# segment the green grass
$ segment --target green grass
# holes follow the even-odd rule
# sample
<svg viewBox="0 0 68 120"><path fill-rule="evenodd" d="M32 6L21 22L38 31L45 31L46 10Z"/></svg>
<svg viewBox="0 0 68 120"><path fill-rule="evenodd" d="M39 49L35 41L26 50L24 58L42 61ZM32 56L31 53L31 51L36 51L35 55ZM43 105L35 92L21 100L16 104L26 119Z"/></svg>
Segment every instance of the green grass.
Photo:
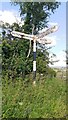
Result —
<svg viewBox="0 0 68 120"><path fill-rule="evenodd" d="M27 117L32 118L40 118L38 117L45 118L53 118L53 117L57 118L61 118L65 116L66 114L66 82L60 79L59 81L57 78L49 79L45 79L45 76L44 79L40 79L40 81L37 80L36 86L35 87L32 83L32 79L30 79L30 82L24 82L25 80L24 81L20 79L15 81L16 82L12 82L8 84L7 79L6 77L4 81L3 79L2 92L3 90L3 95L2 112L3 113L2 116L4 118L9 118L13 117L18 118L23 118ZM26 77L26 81L28 80Z"/></svg>

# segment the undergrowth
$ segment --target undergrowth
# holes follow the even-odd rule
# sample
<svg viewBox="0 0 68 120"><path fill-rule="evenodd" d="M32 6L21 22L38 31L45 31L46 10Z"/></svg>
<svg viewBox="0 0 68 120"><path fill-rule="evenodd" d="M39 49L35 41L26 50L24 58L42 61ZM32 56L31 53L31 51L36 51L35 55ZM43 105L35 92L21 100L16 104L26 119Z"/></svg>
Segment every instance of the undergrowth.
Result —
<svg viewBox="0 0 68 120"><path fill-rule="evenodd" d="M3 93L2 102L2 118L27 118L25 117L32 118L53 118L53 117L57 118L61 118L65 116L66 114L66 82L63 80L59 80L56 78L50 79L43 77L43 78L39 80L36 77L36 85L33 85L32 82L32 78L29 79L27 76L24 80L24 81L21 79L19 78L14 80L16 81L7 80L7 77L4 78L6 79L2 79L2 95Z"/></svg>

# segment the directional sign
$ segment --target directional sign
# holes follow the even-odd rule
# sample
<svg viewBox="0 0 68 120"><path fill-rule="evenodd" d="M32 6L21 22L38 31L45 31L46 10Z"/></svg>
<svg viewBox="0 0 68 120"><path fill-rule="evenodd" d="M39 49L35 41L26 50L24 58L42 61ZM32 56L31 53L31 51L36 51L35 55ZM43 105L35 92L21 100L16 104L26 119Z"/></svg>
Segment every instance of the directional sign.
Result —
<svg viewBox="0 0 68 120"><path fill-rule="evenodd" d="M27 37L30 39L31 37L32 39L33 40L34 35L31 35L20 32L16 31L12 31L11 33L13 36L17 36L15 35L19 36L18 35L22 37L20 38Z"/></svg>
<svg viewBox="0 0 68 120"><path fill-rule="evenodd" d="M21 38L23 38L29 40L35 40L40 43L43 44L51 44L52 41L47 39L48 38L41 38L41 39L33 35L30 35L18 32L14 31L11 33L11 34L16 37ZM19 35L19 33L20 33L20 34Z"/></svg>
<svg viewBox="0 0 68 120"><path fill-rule="evenodd" d="M29 40L35 40L40 43L43 44L51 44L52 41L47 39L48 38L44 38L45 36L58 30L58 26L56 25L48 29L44 32L36 35L31 35L19 32L15 31L12 31L11 34L16 37L23 38Z"/></svg>
<svg viewBox="0 0 68 120"><path fill-rule="evenodd" d="M54 26L53 26L45 31L45 32L35 35L31 35L19 32L15 31L12 31L11 34L16 37L23 38L29 40L30 40L30 47L31 45L31 40L33 40L33 69L34 77L33 75L34 82L35 84L36 72L36 42L39 42L41 44L51 44L52 42L52 40L47 39L45 36L58 30L58 26L56 25ZM29 51L27 58L28 58L28 57L30 53L30 48ZM34 29L34 28L33 27L33 29Z"/></svg>
<svg viewBox="0 0 68 120"><path fill-rule="evenodd" d="M59 27L60 26L57 25L53 26L45 31L46 32L41 33L37 35L38 38L42 38L49 34L57 31Z"/></svg>

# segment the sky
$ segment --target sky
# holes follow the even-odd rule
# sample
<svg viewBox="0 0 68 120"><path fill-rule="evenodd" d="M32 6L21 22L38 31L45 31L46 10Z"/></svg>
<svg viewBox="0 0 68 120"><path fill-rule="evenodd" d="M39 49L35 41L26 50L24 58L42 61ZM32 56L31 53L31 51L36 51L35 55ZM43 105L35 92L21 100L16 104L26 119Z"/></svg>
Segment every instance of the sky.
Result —
<svg viewBox="0 0 68 120"><path fill-rule="evenodd" d="M49 40L49 37L52 41L52 44L48 46L53 46L53 47L50 51L51 53L55 53L57 57L53 58L54 60L56 59L58 60L59 58L59 62L56 63L52 66L66 66L66 63L64 62L66 58L66 56L64 50L66 50L66 2L61 2L61 4L58 9L56 9L54 14L51 14L50 18L48 19L49 21L48 25L51 26L57 24L58 24L59 27L57 31L47 36ZM14 6L12 5L8 2L0 2L0 21L3 20L1 21L7 22L11 24L14 22L18 22L19 21L20 23L21 19L19 13L20 13L19 10L19 6Z"/></svg>

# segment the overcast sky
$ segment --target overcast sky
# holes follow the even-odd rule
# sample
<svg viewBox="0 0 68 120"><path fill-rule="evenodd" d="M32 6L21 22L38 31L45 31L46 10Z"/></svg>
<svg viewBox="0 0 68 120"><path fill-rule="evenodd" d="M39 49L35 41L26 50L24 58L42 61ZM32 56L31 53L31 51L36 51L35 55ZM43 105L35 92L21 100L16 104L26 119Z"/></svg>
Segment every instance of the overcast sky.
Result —
<svg viewBox="0 0 68 120"><path fill-rule="evenodd" d="M64 61L66 58L65 54L63 50L66 50L66 3L64 2L62 2L59 8L55 10L55 14L52 14L49 19L49 24L48 22L49 26L51 26L57 24L59 25L59 27L58 31L57 31L54 33L47 36L48 38L49 36L51 40L52 39L53 42L52 43L50 46L56 46L52 48L51 51L52 52L56 54L57 56L57 57L53 59L57 59L61 60L59 62L54 64L54 66L64 66L66 65ZM19 15L19 6L10 6L12 5L8 2L3 2L2 0L2 4L0 1L0 21L3 20L1 21L7 22L11 24L14 22L21 21L21 19Z"/></svg>

